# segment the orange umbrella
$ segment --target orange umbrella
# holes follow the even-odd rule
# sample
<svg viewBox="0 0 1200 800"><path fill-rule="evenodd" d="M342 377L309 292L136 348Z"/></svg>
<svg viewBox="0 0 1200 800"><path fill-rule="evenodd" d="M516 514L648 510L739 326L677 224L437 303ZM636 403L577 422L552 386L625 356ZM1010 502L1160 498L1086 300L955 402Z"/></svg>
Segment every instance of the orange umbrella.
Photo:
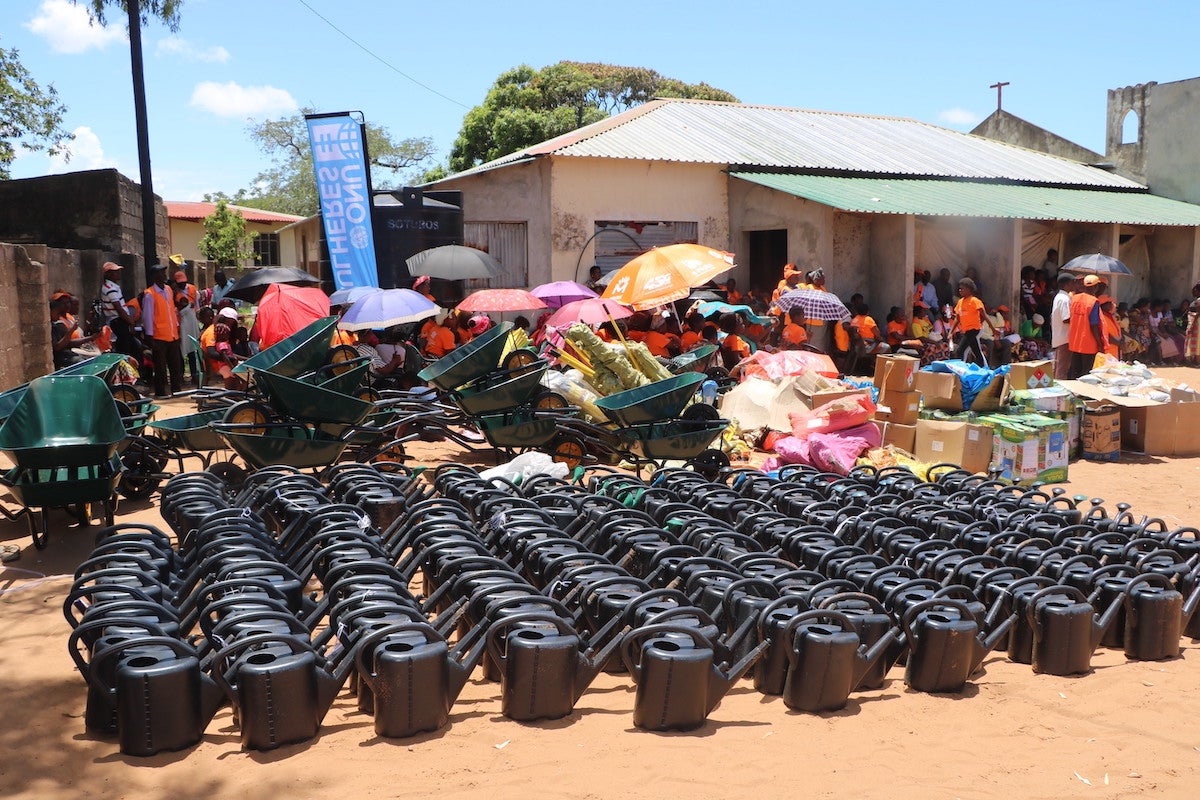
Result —
<svg viewBox="0 0 1200 800"><path fill-rule="evenodd" d="M329 297L318 287L301 287L284 284L271 284L259 300L253 335L257 337L262 350L282 340L313 322L330 315Z"/></svg>
<svg viewBox="0 0 1200 800"><path fill-rule="evenodd" d="M613 274L602 296L638 310L645 310L686 298L692 289L702 285L735 266L733 254L696 244L675 244L653 249L634 258Z"/></svg>
<svg viewBox="0 0 1200 800"><path fill-rule="evenodd" d="M476 313L512 312L544 309L548 307L541 299L526 290L518 289L483 289L475 292L463 299L457 306L458 310Z"/></svg>

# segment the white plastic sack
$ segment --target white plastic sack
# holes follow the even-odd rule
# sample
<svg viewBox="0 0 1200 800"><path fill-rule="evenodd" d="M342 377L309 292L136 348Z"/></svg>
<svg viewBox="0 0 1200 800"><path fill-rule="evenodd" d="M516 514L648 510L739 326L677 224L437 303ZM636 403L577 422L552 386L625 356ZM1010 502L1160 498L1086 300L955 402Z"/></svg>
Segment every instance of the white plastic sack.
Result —
<svg viewBox="0 0 1200 800"><path fill-rule="evenodd" d="M570 471L566 464L554 461L549 454L535 451L530 451L521 454L506 463L484 471L480 473L481 477L489 481L495 478L503 478L518 484L536 475L549 475L556 478L565 478Z"/></svg>

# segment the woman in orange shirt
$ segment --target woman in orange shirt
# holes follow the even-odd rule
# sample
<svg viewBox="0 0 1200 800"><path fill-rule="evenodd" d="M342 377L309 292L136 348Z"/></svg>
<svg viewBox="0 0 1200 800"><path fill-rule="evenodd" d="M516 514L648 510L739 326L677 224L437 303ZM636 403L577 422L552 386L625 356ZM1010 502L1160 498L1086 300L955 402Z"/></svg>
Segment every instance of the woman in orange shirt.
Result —
<svg viewBox="0 0 1200 800"><path fill-rule="evenodd" d="M780 335L780 347L786 349L801 349L808 340L807 331L805 325L806 320L803 310L798 307L793 307L788 314L788 323L784 326Z"/></svg>
<svg viewBox="0 0 1200 800"><path fill-rule="evenodd" d="M1104 352L1120 360L1122 333L1120 325L1115 316L1114 301L1112 297L1107 295L1103 295L1098 298L1101 314L1101 325L1104 335L1105 343Z"/></svg>
<svg viewBox="0 0 1200 800"><path fill-rule="evenodd" d="M962 337L955 352L956 357L965 361L968 352L974 356L978 364L986 368L989 366L979 341L979 336L984 324L991 328L993 335L997 335L995 327L987 316L984 304L975 294L976 285L971 278L961 278L958 283L959 301L955 307L955 315L950 331L951 338L956 331L961 331Z"/></svg>

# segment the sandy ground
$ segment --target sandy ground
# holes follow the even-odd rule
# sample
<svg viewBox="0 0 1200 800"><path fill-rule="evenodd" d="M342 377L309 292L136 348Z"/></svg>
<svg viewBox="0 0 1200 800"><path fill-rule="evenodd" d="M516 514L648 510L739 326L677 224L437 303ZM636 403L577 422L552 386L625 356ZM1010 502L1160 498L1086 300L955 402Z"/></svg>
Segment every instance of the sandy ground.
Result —
<svg viewBox="0 0 1200 800"><path fill-rule="evenodd" d="M993 653L961 695L932 695L909 691L897 666L881 690L855 693L845 711L821 715L791 713L778 698L765 698L745 680L733 689L702 729L690 733L650 734L632 726L633 688L627 677L600 675L569 718L541 724L519 724L501 716L498 686L474 677L453 709L450 725L435 733L401 741L382 739L346 692L337 699L317 740L264 753L242 751L228 708L217 715L198 747L141 760L120 755L115 741L95 737L83 729L85 686L65 651L68 629L60 608L73 570L91 550L93 533L56 511L47 551L34 551L22 523L0 522L0 539L23 547L21 560L0 569L0 671L6 691L0 741L0 795L21 798L159 798L396 797L553 797L606 798L674 797L717 798L769 791L775 796L925 798L1190 797L1200 772L1200 731L1193 722L1200 705L1200 645L1185 639L1183 657L1165 662L1128 662L1121 651L1099 650L1086 677L1062 678L1038 675ZM1196 523L1200 460L1126 456L1119 464L1072 463L1069 491L1133 504L1136 512L1162 517L1172 526ZM125 502L118 518L162 524L155 507ZM418 459L461 458L456 447L414 447ZM186 412L180 402L164 413Z"/></svg>

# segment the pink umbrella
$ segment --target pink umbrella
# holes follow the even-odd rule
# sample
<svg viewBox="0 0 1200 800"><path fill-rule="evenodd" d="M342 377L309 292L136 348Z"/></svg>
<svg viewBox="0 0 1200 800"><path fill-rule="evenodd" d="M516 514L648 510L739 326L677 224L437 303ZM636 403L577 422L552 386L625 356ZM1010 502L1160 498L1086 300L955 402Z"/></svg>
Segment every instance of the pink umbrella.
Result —
<svg viewBox="0 0 1200 800"><path fill-rule="evenodd" d="M539 286L531 290L532 294L543 300L549 308L559 308L569 303L579 300L594 298L599 295L585 285L572 281L556 281Z"/></svg>
<svg viewBox="0 0 1200 800"><path fill-rule="evenodd" d="M596 326L608 321L629 317L634 313L628 308L612 300L597 297L571 302L561 307L545 321L548 326L562 328L576 322Z"/></svg>
<svg viewBox="0 0 1200 800"><path fill-rule="evenodd" d="M516 289L487 289L474 292L457 305L457 309L474 313L494 313L544 309L548 307L545 302L526 290Z"/></svg>

